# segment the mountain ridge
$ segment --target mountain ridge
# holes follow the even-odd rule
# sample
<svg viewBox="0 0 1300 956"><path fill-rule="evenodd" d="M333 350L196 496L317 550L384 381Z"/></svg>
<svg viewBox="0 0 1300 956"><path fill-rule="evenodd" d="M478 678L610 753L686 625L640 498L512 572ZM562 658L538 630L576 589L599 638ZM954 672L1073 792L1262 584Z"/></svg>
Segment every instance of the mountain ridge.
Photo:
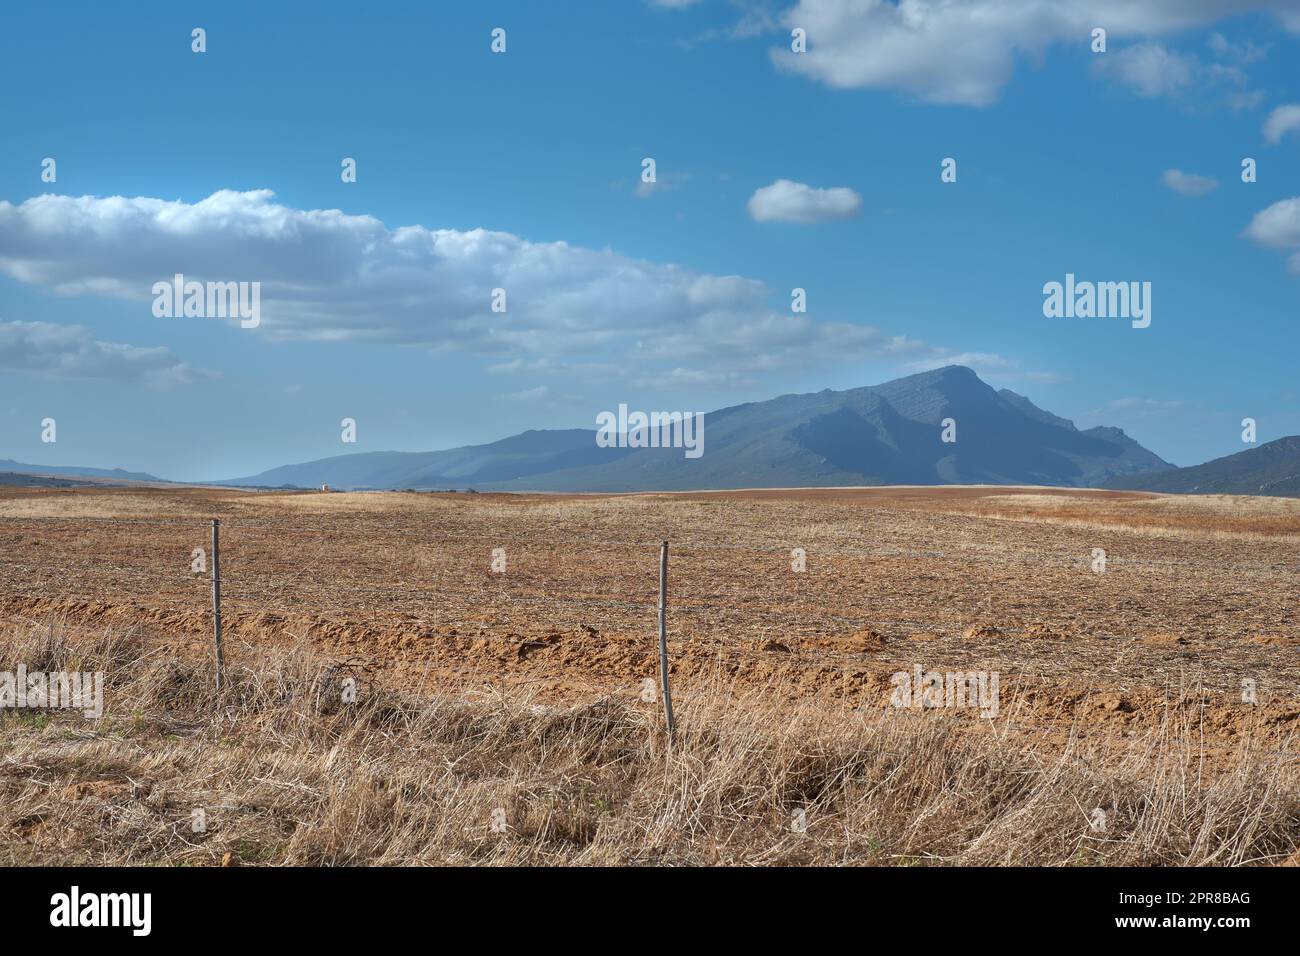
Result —
<svg viewBox="0 0 1300 956"><path fill-rule="evenodd" d="M0 460L0 473L16 475L46 476L93 477L130 481L164 482L165 480L143 472L132 472L117 468L110 469L74 466L48 466L24 464L13 460Z"/></svg>
<svg viewBox="0 0 1300 956"><path fill-rule="evenodd" d="M1119 489L1174 493L1256 495L1279 497L1300 497L1300 436L1289 436L1200 464L1149 475L1120 476L1107 481L1103 487Z"/></svg>
<svg viewBox="0 0 1300 956"><path fill-rule="evenodd" d="M366 452L280 466L251 476L209 483L245 487L318 487L325 484L338 489L473 489L485 491L597 492L699 490L728 488L903 484L1037 484L1086 487L1116 477L1174 468L1118 429L1103 426L1082 430L1008 389L995 390L968 368L954 364L872 386L785 395L705 412L704 455L687 460L679 448L600 448L593 429L530 430L489 443L429 452ZM956 420L956 443L941 442L941 423L950 417Z"/></svg>

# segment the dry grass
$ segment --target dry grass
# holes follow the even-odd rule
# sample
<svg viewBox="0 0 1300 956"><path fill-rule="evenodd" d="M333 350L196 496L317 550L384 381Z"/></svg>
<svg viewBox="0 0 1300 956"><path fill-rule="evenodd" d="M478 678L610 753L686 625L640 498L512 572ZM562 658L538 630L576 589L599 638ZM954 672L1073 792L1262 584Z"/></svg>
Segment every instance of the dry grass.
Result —
<svg viewBox="0 0 1300 956"><path fill-rule="evenodd" d="M0 863L15 864L503 864L1259 864L1295 859L1300 841L1300 772L1275 747L1243 739L1234 765L1203 776L1193 717L1171 715L1158 729L1083 759L1074 746L1013 744L996 734L952 734L953 717L883 710L845 714L783 698L698 692L681 703L677 746L666 747L655 706L600 696L564 710L491 694L425 698L385 690L361 678L359 702L343 704L338 692L348 668L312 657L304 647L283 645L243 657L219 695L203 662L183 662L133 632L71 642L56 628L29 629L0 648L0 669L105 671L105 717L93 724L76 714L24 711L0 712ZM194 809L207 812L207 832L191 831ZM1088 825L1094 807L1107 811L1104 832ZM506 832L492 832L493 810L504 809ZM806 814L806 833L791 827L798 810Z"/></svg>
<svg viewBox="0 0 1300 956"><path fill-rule="evenodd" d="M202 520L201 499L196 497L169 496L153 493L129 493L96 488L94 494L79 494L74 491L16 488L0 499L0 519L33 519L48 518L85 519L120 518L124 519L190 517Z"/></svg>

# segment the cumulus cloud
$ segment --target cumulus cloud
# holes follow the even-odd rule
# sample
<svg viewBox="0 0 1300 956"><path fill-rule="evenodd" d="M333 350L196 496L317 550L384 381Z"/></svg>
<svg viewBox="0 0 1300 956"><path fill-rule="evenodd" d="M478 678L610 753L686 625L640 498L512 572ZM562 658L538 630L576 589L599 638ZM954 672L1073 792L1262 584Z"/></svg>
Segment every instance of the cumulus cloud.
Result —
<svg viewBox="0 0 1300 956"><path fill-rule="evenodd" d="M1288 133L1300 130L1300 105L1292 104L1287 104L1275 108L1266 119L1263 129L1265 140L1270 144L1277 144Z"/></svg>
<svg viewBox="0 0 1300 956"><path fill-rule="evenodd" d="M1177 169L1164 170L1162 180L1167 187L1181 195L1194 198L1203 196L1216 189L1219 184L1218 180L1213 178L1184 172Z"/></svg>
<svg viewBox="0 0 1300 956"><path fill-rule="evenodd" d="M178 359L165 347L141 347L97 340L82 326L67 326L37 321L33 322L0 322L0 368L13 371L36 372L64 378L126 380L162 386L187 384L199 377L210 377L211 373L196 370Z"/></svg>
<svg viewBox="0 0 1300 956"><path fill-rule="evenodd" d="M1063 44L1087 51L1093 27L1106 28L1109 40L1141 40L1174 34L1253 10L1273 12L1291 32L1300 32L1300 19L1291 0L1074 0L1068 3L1033 0L800 0L781 15L785 30L801 27L807 31L808 52L796 55L786 44L770 53L777 67L840 88L894 89L933 103L986 106L996 102L1021 57L1041 60L1051 46ZM1167 60L1162 66L1176 72L1157 79L1158 55L1150 50L1128 55L1127 72L1152 89L1179 82L1179 63Z"/></svg>
<svg viewBox="0 0 1300 956"><path fill-rule="evenodd" d="M1236 111L1255 108L1263 99L1263 91L1249 89L1249 77L1239 64L1251 62L1263 54L1259 48L1210 43L1210 47L1221 62L1204 63L1197 56L1172 50L1160 43L1147 41L1094 58L1094 72L1128 87L1143 98L1180 97L1189 104L1199 107L1222 104Z"/></svg>
<svg viewBox="0 0 1300 956"><path fill-rule="evenodd" d="M495 356L499 366L514 360L605 363L614 369L650 354L677 368L688 353L710 367L744 369L884 354L897 347L889 337L869 327L845 323L816 323L775 313L768 303L774 294L761 281L734 275L713 275L560 242L532 242L506 232L387 226L375 217L332 210L299 210L276 203L270 190L244 192L221 191L195 203L148 198L40 196L17 205L0 201L0 273L65 294L92 293L141 300L142 314L149 315L152 284L182 272L189 281L261 281L261 327L254 333L281 340L356 341L405 344ZM492 313L492 289L506 290L506 313Z"/></svg>
<svg viewBox="0 0 1300 956"><path fill-rule="evenodd" d="M1246 237L1266 247L1291 252L1288 262L1289 271L1300 275L1300 196L1280 201L1257 213L1242 234Z"/></svg>
<svg viewBox="0 0 1300 956"><path fill-rule="evenodd" d="M853 190L847 187L819 188L785 179L779 179L769 185L758 189L748 200L747 209L753 220L761 222L813 223L851 218L859 214L862 204L861 197Z"/></svg>

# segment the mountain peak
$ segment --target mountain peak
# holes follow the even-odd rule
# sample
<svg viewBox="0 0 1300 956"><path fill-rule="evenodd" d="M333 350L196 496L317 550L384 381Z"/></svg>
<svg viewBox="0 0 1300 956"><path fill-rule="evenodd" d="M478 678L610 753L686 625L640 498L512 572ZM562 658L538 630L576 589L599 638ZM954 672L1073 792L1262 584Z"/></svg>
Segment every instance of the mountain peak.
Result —
<svg viewBox="0 0 1300 956"><path fill-rule="evenodd" d="M962 377L979 379L978 374L970 367L958 364L950 364L933 370L947 377Z"/></svg>
<svg viewBox="0 0 1300 956"><path fill-rule="evenodd" d="M991 394L995 391L971 368L961 365L948 365L907 376L884 384L890 386L908 384L918 386L926 386L948 393L959 394L986 393Z"/></svg>
<svg viewBox="0 0 1300 956"><path fill-rule="evenodd" d="M874 386L793 394L705 412L704 455L689 459L676 447L600 447L592 429L530 431L479 446L375 459L354 454L304 466L288 466L230 484L394 488L475 488L479 490L583 492L661 491L753 487L821 487L831 485L933 484L1026 484L1088 486L1115 476L1159 470L1170 466L1119 431L1084 432L1012 392L997 392L967 366L949 364ZM957 421L958 442L944 441L946 418Z"/></svg>
<svg viewBox="0 0 1300 956"><path fill-rule="evenodd" d="M963 382L967 383L976 382L984 384L975 371L967 366L954 364L924 370L893 380L889 384L908 382Z"/></svg>

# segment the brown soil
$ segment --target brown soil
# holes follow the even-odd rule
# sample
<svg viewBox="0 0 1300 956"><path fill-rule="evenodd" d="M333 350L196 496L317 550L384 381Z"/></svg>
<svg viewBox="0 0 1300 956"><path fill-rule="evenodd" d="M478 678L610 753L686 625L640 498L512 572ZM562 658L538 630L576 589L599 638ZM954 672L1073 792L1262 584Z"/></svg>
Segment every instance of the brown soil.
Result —
<svg viewBox="0 0 1300 956"><path fill-rule="evenodd" d="M658 541L671 540L669 635L675 696L688 708L693 688L726 682L739 692L763 689L844 711L888 706L891 675L902 670L998 671L1002 697L999 727L1083 742L1131 735L1168 717L1169 707L1191 708L1210 751L1229 756L1248 732L1287 748L1300 716L1300 625L1296 617L1300 501L1228 497L1179 498L1138 493L982 488L829 489L622 496L252 493L208 489L0 489L0 626L57 621L85 633L138 629L184 656L210 653L210 579L189 571L193 548L209 548L209 518L220 517L224 629L231 659L250 649L307 639L324 655L351 662L382 683L411 690L479 687L527 691L538 700L571 703L609 694L635 696L655 673ZM984 732L993 724L959 712L969 732ZM791 571L793 548L806 551L806 572ZM1254 681L1257 704L1243 703L1243 681ZM496 548L506 551L505 573L491 570ZM1093 550L1106 550L1106 571L1093 571Z"/></svg>

